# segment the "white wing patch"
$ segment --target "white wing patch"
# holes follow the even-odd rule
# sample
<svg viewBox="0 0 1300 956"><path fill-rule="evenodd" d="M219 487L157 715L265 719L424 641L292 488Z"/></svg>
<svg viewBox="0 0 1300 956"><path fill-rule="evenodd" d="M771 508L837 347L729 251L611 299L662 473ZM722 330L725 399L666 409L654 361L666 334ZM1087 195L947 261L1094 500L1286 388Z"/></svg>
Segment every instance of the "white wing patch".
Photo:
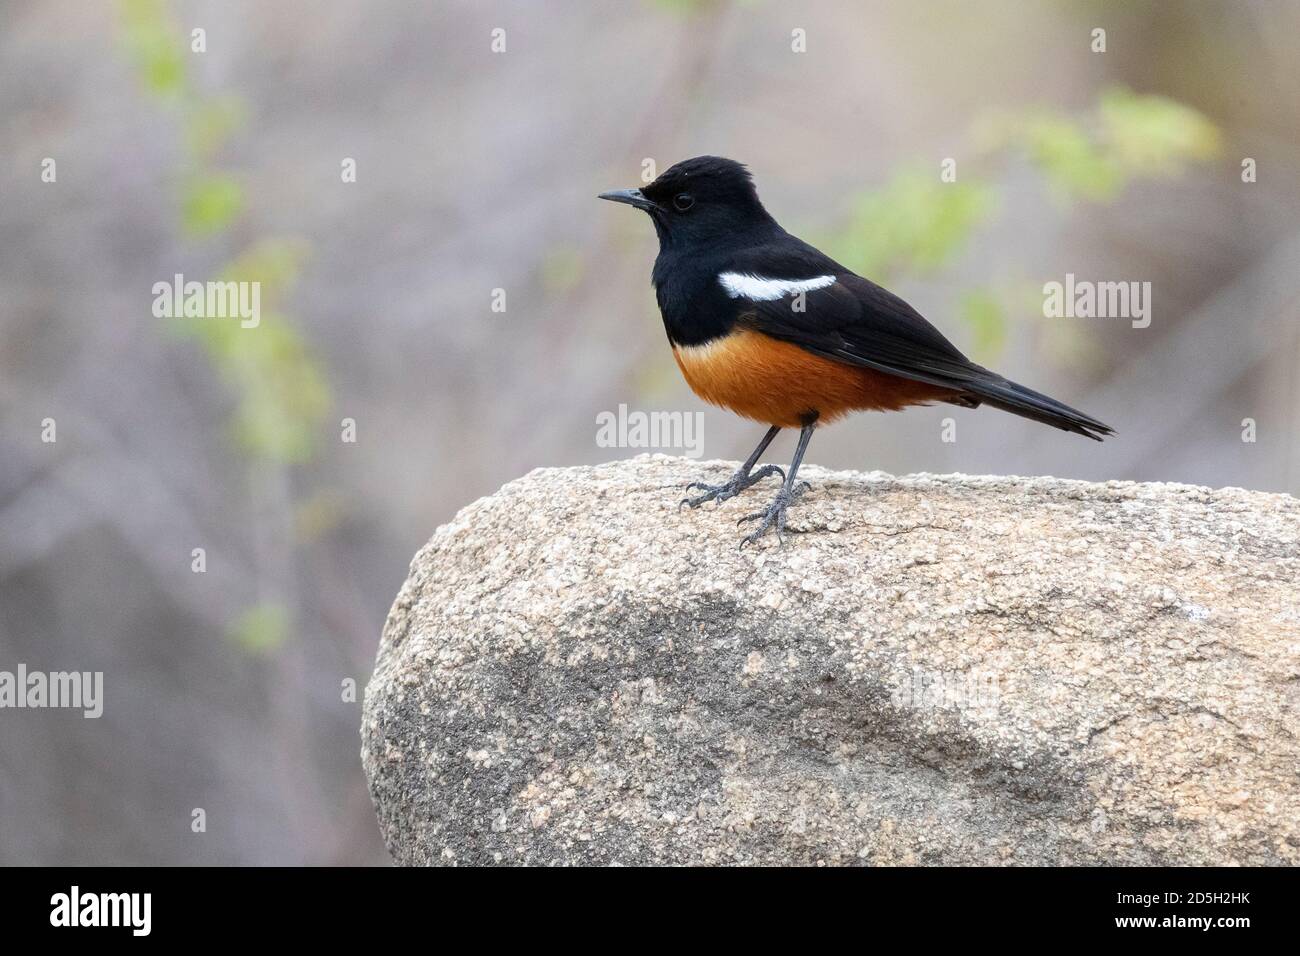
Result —
<svg viewBox="0 0 1300 956"><path fill-rule="evenodd" d="M789 295L821 289L833 284L836 280L833 275L826 275L804 280L792 280L764 278L749 274L727 272L719 274L718 279L730 298L746 298L752 301L769 301L779 299Z"/></svg>

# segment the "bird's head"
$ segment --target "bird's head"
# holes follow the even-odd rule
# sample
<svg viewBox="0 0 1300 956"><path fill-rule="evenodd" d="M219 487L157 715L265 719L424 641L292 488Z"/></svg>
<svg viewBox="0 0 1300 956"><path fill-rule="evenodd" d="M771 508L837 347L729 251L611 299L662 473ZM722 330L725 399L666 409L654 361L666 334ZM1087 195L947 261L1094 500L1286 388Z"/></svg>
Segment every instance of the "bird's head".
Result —
<svg viewBox="0 0 1300 956"><path fill-rule="evenodd" d="M677 163L665 171L651 183L641 188L617 190L600 194L599 198L631 205L646 211L653 221L662 247L685 247L737 234L751 228L772 225L773 221L760 202L750 174L745 166L732 160L713 156L700 156Z"/></svg>

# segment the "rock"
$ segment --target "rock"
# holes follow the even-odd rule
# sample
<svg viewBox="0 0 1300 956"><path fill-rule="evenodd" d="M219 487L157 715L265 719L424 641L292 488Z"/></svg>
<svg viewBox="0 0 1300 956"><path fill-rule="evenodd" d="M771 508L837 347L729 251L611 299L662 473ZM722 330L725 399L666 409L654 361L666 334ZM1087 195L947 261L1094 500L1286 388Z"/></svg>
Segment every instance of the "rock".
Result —
<svg viewBox="0 0 1300 956"><path fill-rule="evenodd" d="M538 470L465 508L418 553L386 624L363 715L363 759L387 847L398 864L1294 864L1300 861L1300 501L1284 495L1161 484L928 475L904 477L804 469L814 488L793 511L784 549L771 538L741 552L736 518L766 503L776 486L769 480L719 507L676 510L688 480L726 476L735 465L645 456L598 467Z"/></svg>

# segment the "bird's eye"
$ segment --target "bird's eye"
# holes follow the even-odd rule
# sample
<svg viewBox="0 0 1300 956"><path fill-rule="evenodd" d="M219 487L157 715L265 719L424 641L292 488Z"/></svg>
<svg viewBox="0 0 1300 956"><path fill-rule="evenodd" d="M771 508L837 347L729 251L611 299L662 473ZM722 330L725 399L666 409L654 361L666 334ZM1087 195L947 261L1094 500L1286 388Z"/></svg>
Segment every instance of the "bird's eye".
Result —
<svg viewBox="0 0 1300 956"><path fill-rule="evenodd" d="M675 208L679 211L684 212L688 210L694 205L695 201L693 197L687 193L680 193L674 197L673 202Z"/></svg>

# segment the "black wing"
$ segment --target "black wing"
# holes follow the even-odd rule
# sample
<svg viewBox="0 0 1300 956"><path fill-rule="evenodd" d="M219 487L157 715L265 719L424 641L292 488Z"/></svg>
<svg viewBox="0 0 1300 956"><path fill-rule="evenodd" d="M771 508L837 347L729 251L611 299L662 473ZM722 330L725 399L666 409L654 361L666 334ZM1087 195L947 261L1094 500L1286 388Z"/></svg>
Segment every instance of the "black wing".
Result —
<svg viewBox="0 0 1300 956"><path fill-rule="evenodd" d="M954 390L954 403L969 405L986 404L1097 440L1114 430L1101 422L1047 396L1017 384L969 360L932 325L901 298L846 269L796 239L793 249L788 243L748 251L729 264L729 272L776 278L809 278L818 275L835 275L833 285L771 300L736 299L740 324L772 337L792 343L821 356Z"/></svg>

